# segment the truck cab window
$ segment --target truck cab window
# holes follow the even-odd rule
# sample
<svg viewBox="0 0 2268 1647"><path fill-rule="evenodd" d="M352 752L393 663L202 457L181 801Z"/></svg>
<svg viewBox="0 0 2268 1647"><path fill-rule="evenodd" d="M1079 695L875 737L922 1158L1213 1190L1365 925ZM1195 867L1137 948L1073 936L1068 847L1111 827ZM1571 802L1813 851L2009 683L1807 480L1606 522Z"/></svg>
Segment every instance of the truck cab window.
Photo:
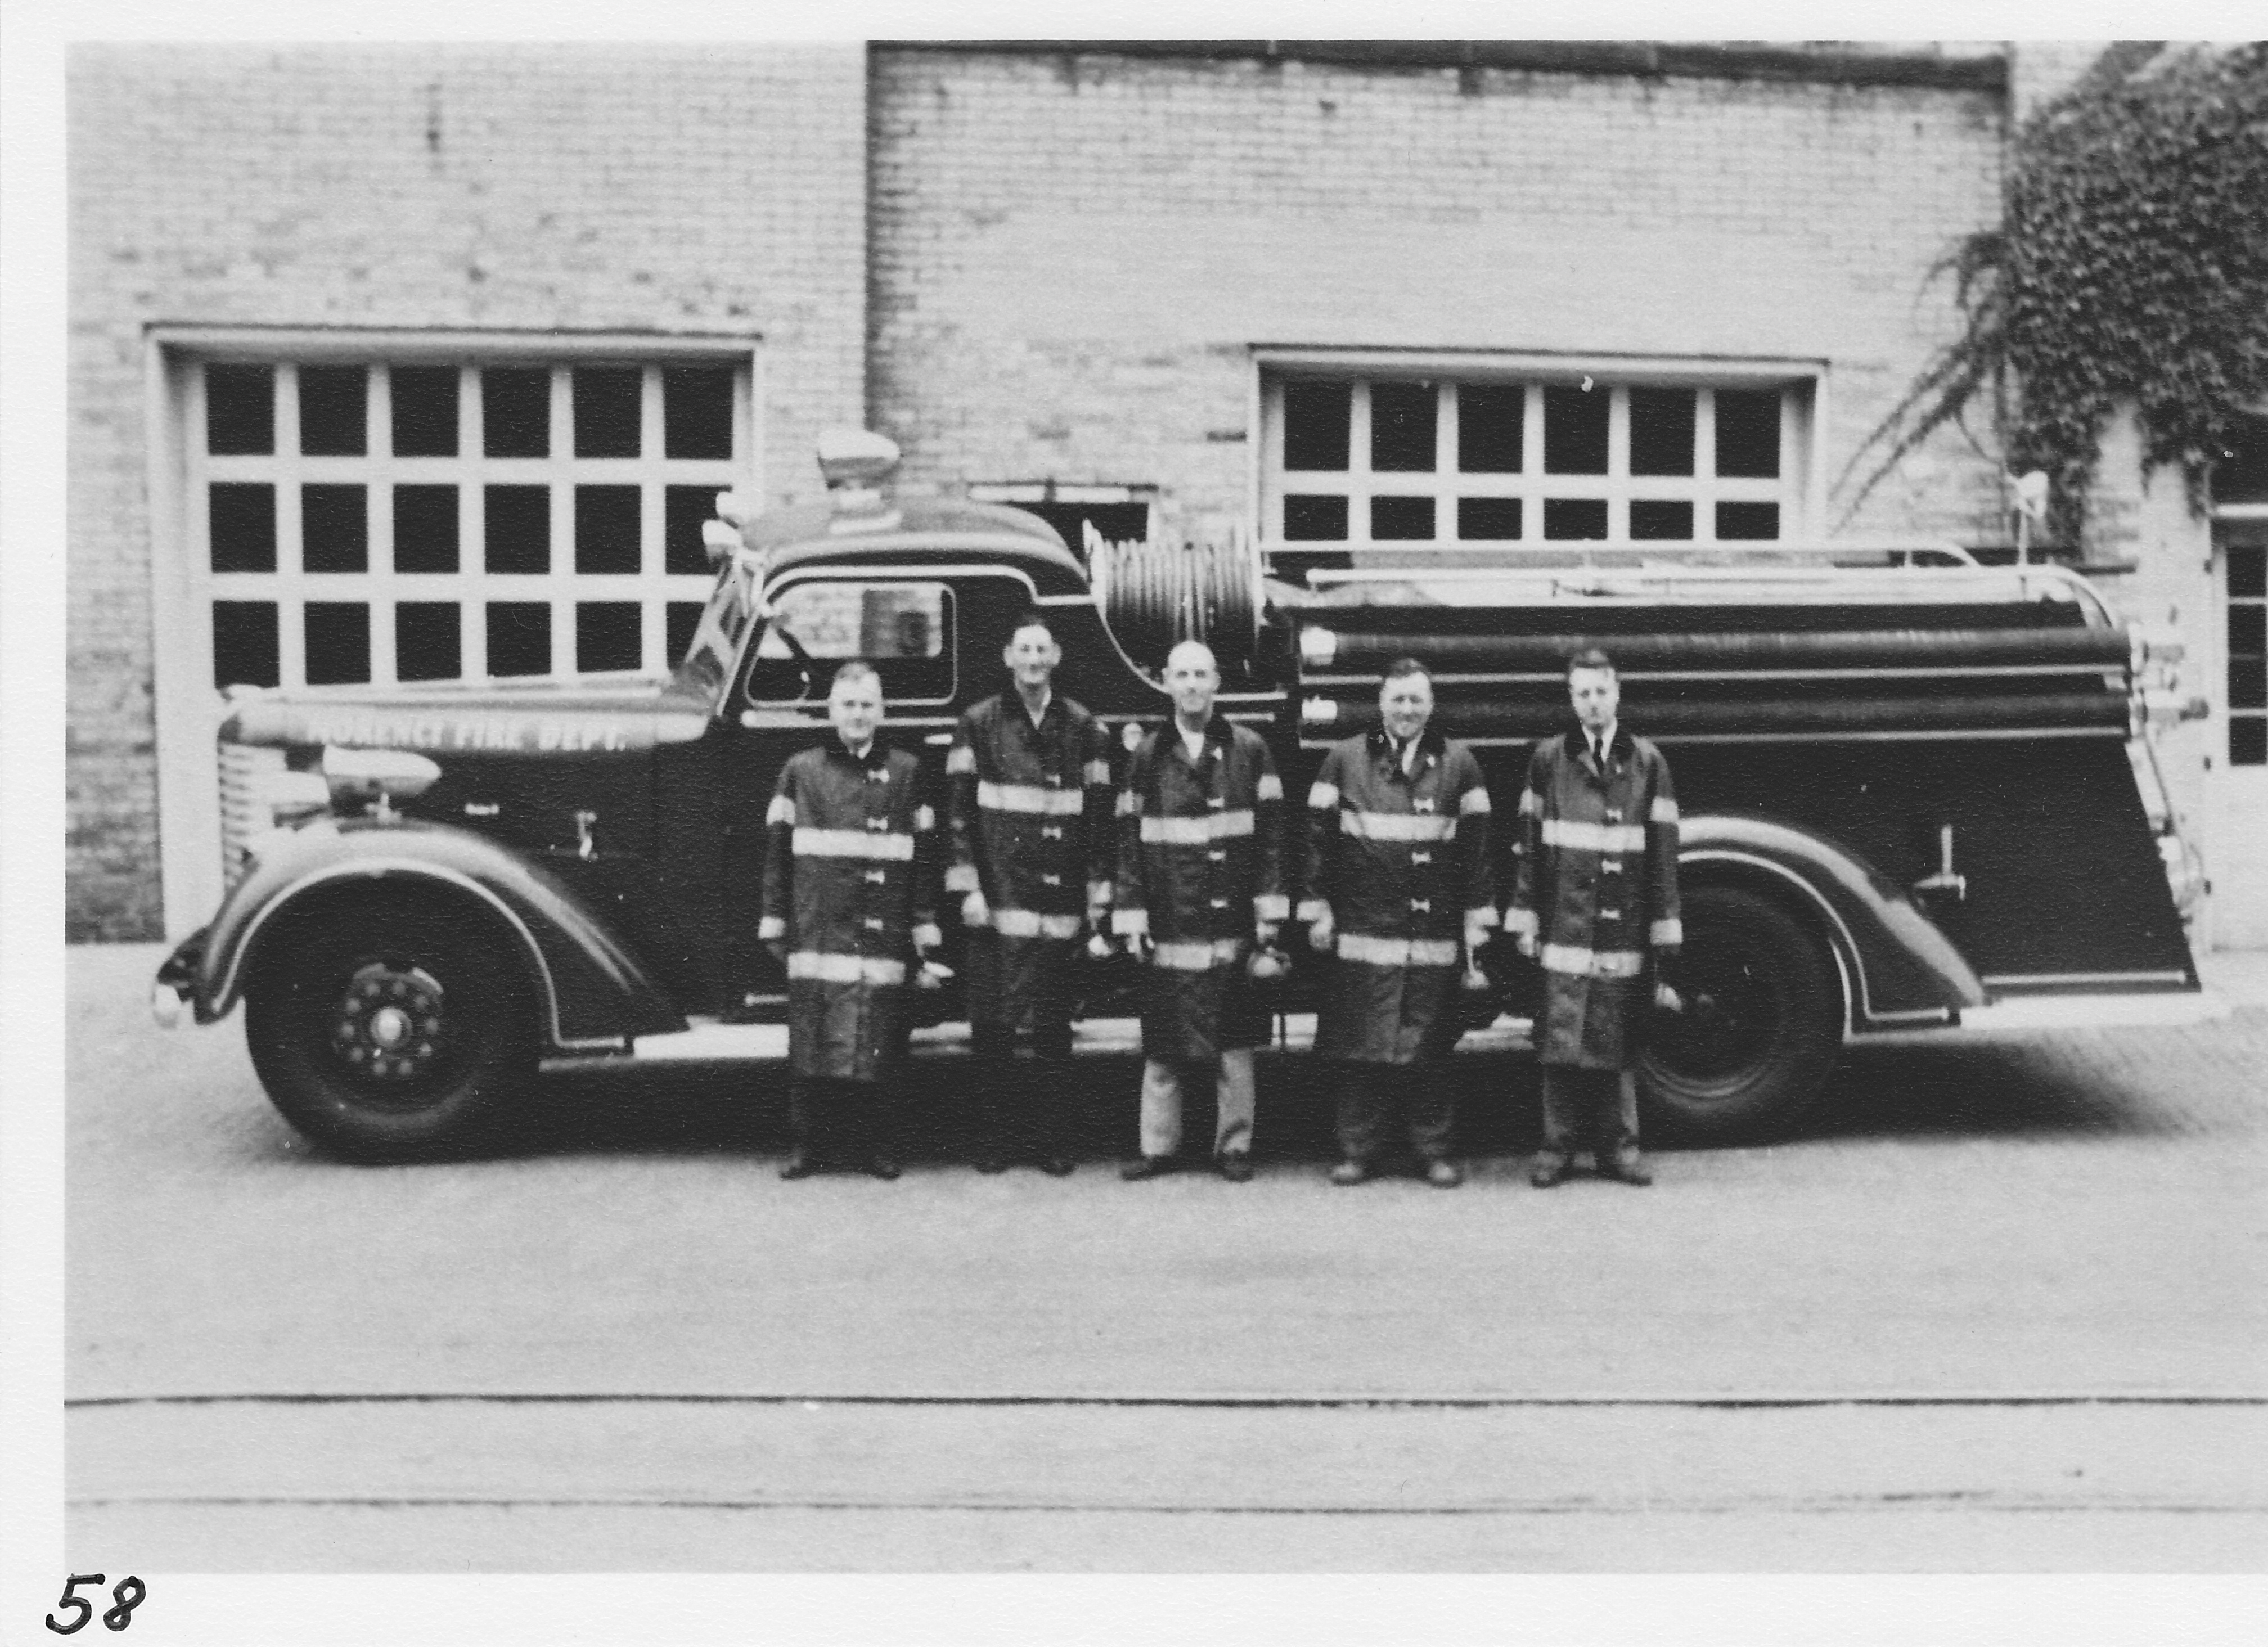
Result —
<svg viewBox="0 0 2268 1647"><path fill-rule="evenodd" d="M886 698L894 702L941 702L952 699L955 677L952 642L953 604L950 588L942 583L883 583L815 579L791 585L774 596L772 614L754 650L746 693L750 702L777 704L822 700L837 664L858 657L873 664L880 676Z"/></svg>

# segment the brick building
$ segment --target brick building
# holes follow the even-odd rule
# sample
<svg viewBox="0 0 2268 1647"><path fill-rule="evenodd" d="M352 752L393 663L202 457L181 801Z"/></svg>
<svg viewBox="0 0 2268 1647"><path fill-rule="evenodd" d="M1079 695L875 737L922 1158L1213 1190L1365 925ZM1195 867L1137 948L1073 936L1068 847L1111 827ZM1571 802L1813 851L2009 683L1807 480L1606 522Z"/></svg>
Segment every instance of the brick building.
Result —
<svg viewBox="0 0 2268 1647"><path fill-rule="evenodd" d="M1728 540L1891 535L1992 546L2008 536L1995 467L1955 434L1918 452L1852 513L1847 466L1953 322L1949 291L1925 276L1955 238L1994 219L2010 119L2085 66L2080 50L1227 42L1175 46L77 48L69 67L71 350L69 923L74 937L150 937L202 921L219 890L211 737L218 684L534 675L663 665L703 590L698 519L725 484L787 500L816 489L812 433L861 421L901 442L903 485L1006 498L1126 535L1157 523L1248 522L1264 539ZM2115 598L2142 616L2180 608L2214 719L2176 733L2175 796L2208 840L2231 842L2259 768L2230 769L2223 643L2259 563L2245 526L2213 536L2164 485L2137 496L2096 555ZM2232 855L2216 862L2222 937L2268 942L2268 889Z"/></svg>

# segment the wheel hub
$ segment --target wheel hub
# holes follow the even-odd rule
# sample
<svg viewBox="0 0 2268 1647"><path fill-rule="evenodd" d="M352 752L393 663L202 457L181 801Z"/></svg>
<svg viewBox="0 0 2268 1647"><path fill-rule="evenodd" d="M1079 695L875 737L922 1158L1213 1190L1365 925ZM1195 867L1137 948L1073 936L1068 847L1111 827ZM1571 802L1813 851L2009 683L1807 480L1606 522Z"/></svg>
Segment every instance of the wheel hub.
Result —
<svg viewBox="0 0 2268 1647"><path fill-rule="evenodd" d="M1742 954L1710 951L1689 957L1683 1010L1672 1022L1667 1039L1676 1049L1674 1061L1698 1078L1715 1078L1730 1075L1751 1062L1775 1034L1779 1018L1771 994Z"/></svg>
<svg viewBox="0 0 2268 1647"><path fill-rule="evenodd" d="M439 1048L445 1024L443 989L437 979L421 968L376 962L362 967L352 975L335 1012L331 1040L335 1053L358 1072L380 1082L397 1083L410 1080L428 1070Z"/></svg>

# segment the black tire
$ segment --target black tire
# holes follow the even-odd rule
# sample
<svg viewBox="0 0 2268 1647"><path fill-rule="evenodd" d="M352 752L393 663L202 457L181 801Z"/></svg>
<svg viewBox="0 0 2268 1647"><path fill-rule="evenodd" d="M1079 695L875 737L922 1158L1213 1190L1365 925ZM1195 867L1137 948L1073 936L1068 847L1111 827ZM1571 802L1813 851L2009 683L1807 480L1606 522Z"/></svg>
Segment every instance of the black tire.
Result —
<svg viewBox="0 0 2268 1647"><path fill-rule="evenodd" d="M253 1062L274 1104L297 1129L342 1158L368 1161L408 1159L457 1149L482 1138L534 1071L533 999L519 955L477 913L443 901L422 899L403 902L335 904L295 917L263 947L246 995L247 1038Z"/></svg>
<svg viewBox="0 0 2268 1647"><path fill-rule="evenodd" d="M1786 1135L1819 1095L1839 1045L1839 981L1830 954L1808 926L1770 898L1737 886L1707 886L1692 888L1683 901L1684 945L1673 975L1683 1010L1655 1012L1639 1064L1639 1086L1649 1127L1680 1141L1700 1143L1749 1142Z"/></svg>

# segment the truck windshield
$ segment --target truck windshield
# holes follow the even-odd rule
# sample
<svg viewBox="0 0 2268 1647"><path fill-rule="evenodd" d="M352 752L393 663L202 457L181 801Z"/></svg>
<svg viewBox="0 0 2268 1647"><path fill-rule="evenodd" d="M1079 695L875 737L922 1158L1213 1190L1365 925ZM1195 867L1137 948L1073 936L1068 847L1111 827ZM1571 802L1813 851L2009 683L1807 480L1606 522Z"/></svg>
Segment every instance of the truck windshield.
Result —
<svg viewBox="0 0 2268 1647"><path fill-rule="evenodd" d="M754 574L735 556L723 571L676 673L677 680L714 698L721 694L734 668L755 616L757 605Z"/></svg>

